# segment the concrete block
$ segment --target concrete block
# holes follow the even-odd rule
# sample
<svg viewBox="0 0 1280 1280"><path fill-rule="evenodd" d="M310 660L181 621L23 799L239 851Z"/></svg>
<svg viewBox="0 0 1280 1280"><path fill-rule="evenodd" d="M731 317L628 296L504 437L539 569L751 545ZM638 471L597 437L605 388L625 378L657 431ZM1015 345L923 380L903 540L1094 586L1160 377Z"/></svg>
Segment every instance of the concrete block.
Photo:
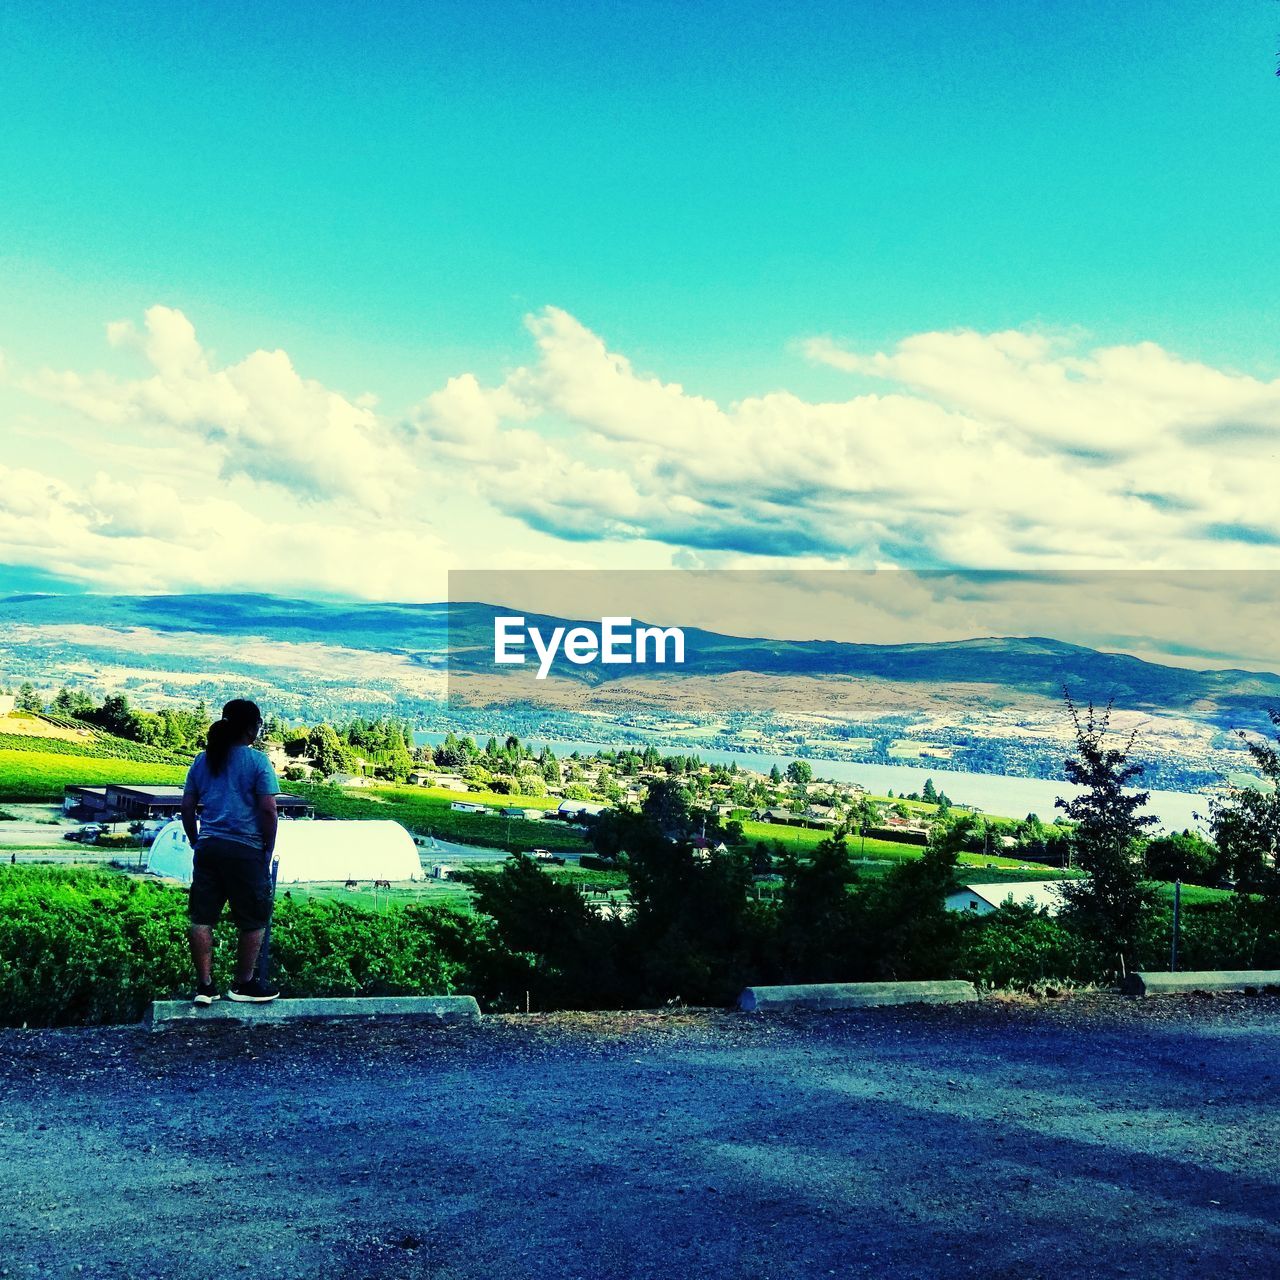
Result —
<svg viewBox="0 0 1280 1280"><path fill-rule="evenodd" d="M264 1004L235 1002L223 999L210 1006L197 1006L189 1001L156 1001L150 1006L143 1022L152 1030L159 1030L168 1025L214 1022L276 1023L311 1019L407 1017L449 1023L480 1020L480 1010L474 996L429 996L421 997L283 998Z"/></svg>
<svg viewBox="0 0 1280 1280"><path fill-rule="evenodd" d="M1162 972L1137 972L1129 974L1121 983L1121 990L1125 995L1139 996L1196 992L1242 992L1246 990L1261 990L1269 987L1280 988L1280 970L1257 971L1191 971L1174 973Z"/></svg>
<svg viewBox="0 0 1280 1280"><path fill-rule="evenodd" d="M888 982L748 987L739 997L739 1009L745 1012L787 1011L809 1009L846 1009L904 1004L969 1003L978 999L975 987L968 981Z"/></svg>

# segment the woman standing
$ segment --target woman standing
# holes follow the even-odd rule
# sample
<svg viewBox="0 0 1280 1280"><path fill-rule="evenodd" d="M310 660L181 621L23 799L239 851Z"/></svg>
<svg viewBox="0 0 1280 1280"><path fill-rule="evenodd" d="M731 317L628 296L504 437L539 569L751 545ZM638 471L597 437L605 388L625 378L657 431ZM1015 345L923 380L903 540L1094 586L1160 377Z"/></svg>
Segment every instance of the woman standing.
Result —
<svg viewBox="0 0 1280 1280"><path fill-rule="evenodd" d="M262 730L262 715L255 702L236 698L224 706L221 719L210 727L206 749L195 758L187 775L182 806L183 827L194 849L193 876L189 899L189 940L197 977L194 1004L209 1005L220 996L212 981L213 930L228 902L239 933L235 979L227 997L233 1001L268 1002L280 994L255 974L259 953L272 910L270 867L277 831L277 777L265 754L250 747Z"/></svg>

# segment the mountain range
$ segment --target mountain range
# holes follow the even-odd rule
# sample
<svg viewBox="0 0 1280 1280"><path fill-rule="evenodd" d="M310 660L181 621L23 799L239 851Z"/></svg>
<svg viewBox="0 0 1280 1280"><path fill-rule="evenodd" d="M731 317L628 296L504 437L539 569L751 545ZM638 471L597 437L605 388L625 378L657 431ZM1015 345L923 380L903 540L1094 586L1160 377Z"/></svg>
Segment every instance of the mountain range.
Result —
<svg viewBox="0 0 1280 1280"><path fill-rule="evenodd" d="M1045 774L1059 767L1071 730L1063 708L1064 686L1078 704L1113 702L1115 728L1138 731L1155 759L1183 771L1213 776L1238 767L1244 759L1234 730L1267 731L1267 707L1280 705L1280 676L1267 672L1189 669L1041 637L980 637L950 642L880 645L743 637L685 628L686 661L679 669L557 665L553 678L535 683L531 668L493 668L493 617L509 608L482 602L420 604L328 602L252 594L142 596L22 594L0 598L0 671L10 686L29 679L47 696L63 683L102 693L122 690L143 707L203 697L212 706L235 694L253 696L286 717L310 721L389 713L410 718L426 729L453 728L606 741L627 739L885 760L926 757L940 766ZM526 622L547 630L579 621L526 612Z"/></svg>

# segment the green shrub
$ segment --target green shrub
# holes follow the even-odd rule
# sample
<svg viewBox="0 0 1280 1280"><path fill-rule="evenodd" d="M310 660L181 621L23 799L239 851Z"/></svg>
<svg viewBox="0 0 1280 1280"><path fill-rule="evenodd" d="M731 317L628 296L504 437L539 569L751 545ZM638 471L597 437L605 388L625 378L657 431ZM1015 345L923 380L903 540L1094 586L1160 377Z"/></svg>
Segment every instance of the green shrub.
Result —
<svg viewBox="0 0 1280 1280"><path fill-rule="evenodd" d="M189 980L190 965L185 935L185 894L173 889L95 871L10 866L0 869L0 1024L56 1025L132 1021L140 1017L149 999L172 994Z"/></svg>
<svg viewBox="0 0 1280 1280"><path fill-rule="evenodd" d="M151 1000L188 996L192 977L186 934L186 893L181 889L104 871L23 866L0 866L0 1025L63 1025L137 1021ZM487 972L486 926L442 909L415 904L380 913L318 899L299 902L279 899L272 937L272 975L287 996L435 994L467 989L467 974ZM237 933L228 918L216 933L215 978L224 988L230 979Z"/></svg>
<svg viewBox="0 0 1280 1280"><path fill-rule="evenodd" d="M1093 981L1101 975L1102 961L1093 948L1064 924L1027 904L1006 903L986 916L965 919L954 975L981 985L998 988L1029 988L1047 982Z"/></svg>

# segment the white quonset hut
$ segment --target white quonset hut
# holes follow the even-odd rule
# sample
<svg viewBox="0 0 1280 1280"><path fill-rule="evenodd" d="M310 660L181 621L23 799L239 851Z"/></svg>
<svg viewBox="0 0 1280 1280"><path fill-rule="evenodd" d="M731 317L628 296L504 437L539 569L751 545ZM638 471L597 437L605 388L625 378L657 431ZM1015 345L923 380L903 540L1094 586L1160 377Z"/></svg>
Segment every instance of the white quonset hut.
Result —
<svg viewBox="0 0 1280 1280"><path fill-rule="evenodd" d="M279 860L278 883L360 880L408 881L423 878L419 851L408 831L397 822L385 820L355 820L347 821L283 821L279 825L275 852ZM180 821L173 821L158 834L150 849L146 870L190 884L192 877L192 850Z"/></svg>

